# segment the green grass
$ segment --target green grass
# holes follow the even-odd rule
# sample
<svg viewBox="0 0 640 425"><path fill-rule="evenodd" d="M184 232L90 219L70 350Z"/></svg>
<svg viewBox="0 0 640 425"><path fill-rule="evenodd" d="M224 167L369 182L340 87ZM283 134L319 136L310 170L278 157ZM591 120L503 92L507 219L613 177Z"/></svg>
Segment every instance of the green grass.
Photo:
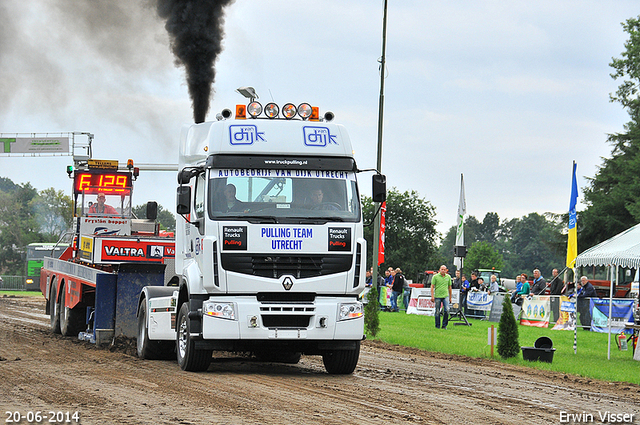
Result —
<svg viewBox="0 0 640 425"><path fill-rule="evenodd" d="M518 326L519 336L519 345L533 347L537 338L544 336L551 338L555 351L552 363L524 361L521 353L515 358L505 360L500 357L494 346L494 359L501 362L545 370L567 373L600 380L625 382L640 384L640 362L634 360L631 346L627 352L618 350L615 340L615 334L611 335L611 359L607 359L608 334L592 332L578 329L577 336L577 355L573 351L574 332L524 326ZM493 323L497 333L498 323L471 319L472 326L454 325L460 321L449 322L447 330L436 329L434 316L408 315L402 312L398 313L380 312L380 331L374 339L388 343L417 348L422 350L480 358L491 358L488 342L488 329Z"/></svg>
<svg viewBox="0 0 640 425"><path fill-rule="evenodd" d="M41 292L39 291L24 291L4 290L0 290L0 297L7 296L17 296L24 297L22 296L33 297L41 297L43 296Z"/></svg>

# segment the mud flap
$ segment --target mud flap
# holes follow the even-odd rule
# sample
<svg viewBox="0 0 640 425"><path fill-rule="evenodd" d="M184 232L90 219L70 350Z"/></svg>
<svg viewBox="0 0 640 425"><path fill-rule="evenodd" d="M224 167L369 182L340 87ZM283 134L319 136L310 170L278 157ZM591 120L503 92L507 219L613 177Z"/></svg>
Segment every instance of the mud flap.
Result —
<svg viewBox="0 0 640 425"><path fill-rule="evenodd" d="M93 315L93 334L91 340L98 345L110 343L114 336L115 324L115 317L116 283L117 277L113 274L98 274L96 280L95 308Z"/></svg>
<svg viewBox="0 0 640 425"><path fill-rule="evenodd" d="M122 336L129 338L137 338L137 312L139 296L143 287L148 286L164 286L164 264L148 264L134 263L128 264L120 264L117 275L117 286L115 300L115 337ZM98 297L96 293L96 306Z"/></svg>

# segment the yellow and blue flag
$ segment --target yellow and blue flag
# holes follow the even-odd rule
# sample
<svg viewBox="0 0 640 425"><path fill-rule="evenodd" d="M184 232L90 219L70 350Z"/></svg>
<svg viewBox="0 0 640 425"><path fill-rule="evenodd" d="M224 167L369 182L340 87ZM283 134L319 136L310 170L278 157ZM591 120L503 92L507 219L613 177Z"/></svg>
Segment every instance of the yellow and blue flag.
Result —
<svg viewBox="0 0 640 425"><path fill-rule="evenodd" d="M573 165L573 173L571 194L569 212L568 237L566 265L569 268L573 268L575 264L577 256L577 227L576 229L577 217L576 208L578 193L576 174L577 165L574 160Z"/></svg>

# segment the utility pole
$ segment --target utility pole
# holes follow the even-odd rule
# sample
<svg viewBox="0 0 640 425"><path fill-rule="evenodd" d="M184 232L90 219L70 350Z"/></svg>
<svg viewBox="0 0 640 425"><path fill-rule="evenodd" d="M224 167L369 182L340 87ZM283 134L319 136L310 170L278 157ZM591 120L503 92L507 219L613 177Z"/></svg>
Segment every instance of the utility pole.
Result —
<svg viewBox="0 0 640 425"><path fill-rule="evenodd" d="M386 42L387 20L387 6L388 0L384 0L383 24L382 43L382 55L380 61L380 87L379 106L378 129L377 152L377 170L381 173L382 159L382 145L383 123L384 91L385 67ZM377 286L378 268L378 258L380 239L380 223L381 221L380 214L376 214L375 225L373 237L373 265L372 284ZM379 203L374 203L374 211L378 211Z"/></svg>

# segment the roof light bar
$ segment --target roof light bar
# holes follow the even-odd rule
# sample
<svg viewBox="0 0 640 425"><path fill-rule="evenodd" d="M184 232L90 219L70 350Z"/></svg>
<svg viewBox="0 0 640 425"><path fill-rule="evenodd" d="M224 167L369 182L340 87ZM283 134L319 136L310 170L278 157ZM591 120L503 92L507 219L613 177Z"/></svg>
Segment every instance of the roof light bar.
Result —
<svg viewBox="0 0 640 425"><path fill-rule="evenodd" d="M279 113L279 108L277 104L273 103L268 103L265 107L265 114L268 118L272 119L277 117Z"/></svg>
<svg viewBox="0 0 640 425"><path fill-rule="evenodd" d="M291 103L286 103L288 104L285 104L282 111L283 115L286 119L290 119L294 118L297 113L297 109L295 105Z"/></svg>
<svg viewBox="0 0 640 425"><path fill-rule="evenodd" d="M312 114L312 108L310 104L306 103L301 103L298 107L298 115L304 120L308 119Z"/></svg>
<svg viewBox="0 0 640 425"><path fill-rule="evenodd" d="M262 113L263 109L262 105L258 102L251 102L247 107L247 111L252 118L256 118Z"/></svg>

